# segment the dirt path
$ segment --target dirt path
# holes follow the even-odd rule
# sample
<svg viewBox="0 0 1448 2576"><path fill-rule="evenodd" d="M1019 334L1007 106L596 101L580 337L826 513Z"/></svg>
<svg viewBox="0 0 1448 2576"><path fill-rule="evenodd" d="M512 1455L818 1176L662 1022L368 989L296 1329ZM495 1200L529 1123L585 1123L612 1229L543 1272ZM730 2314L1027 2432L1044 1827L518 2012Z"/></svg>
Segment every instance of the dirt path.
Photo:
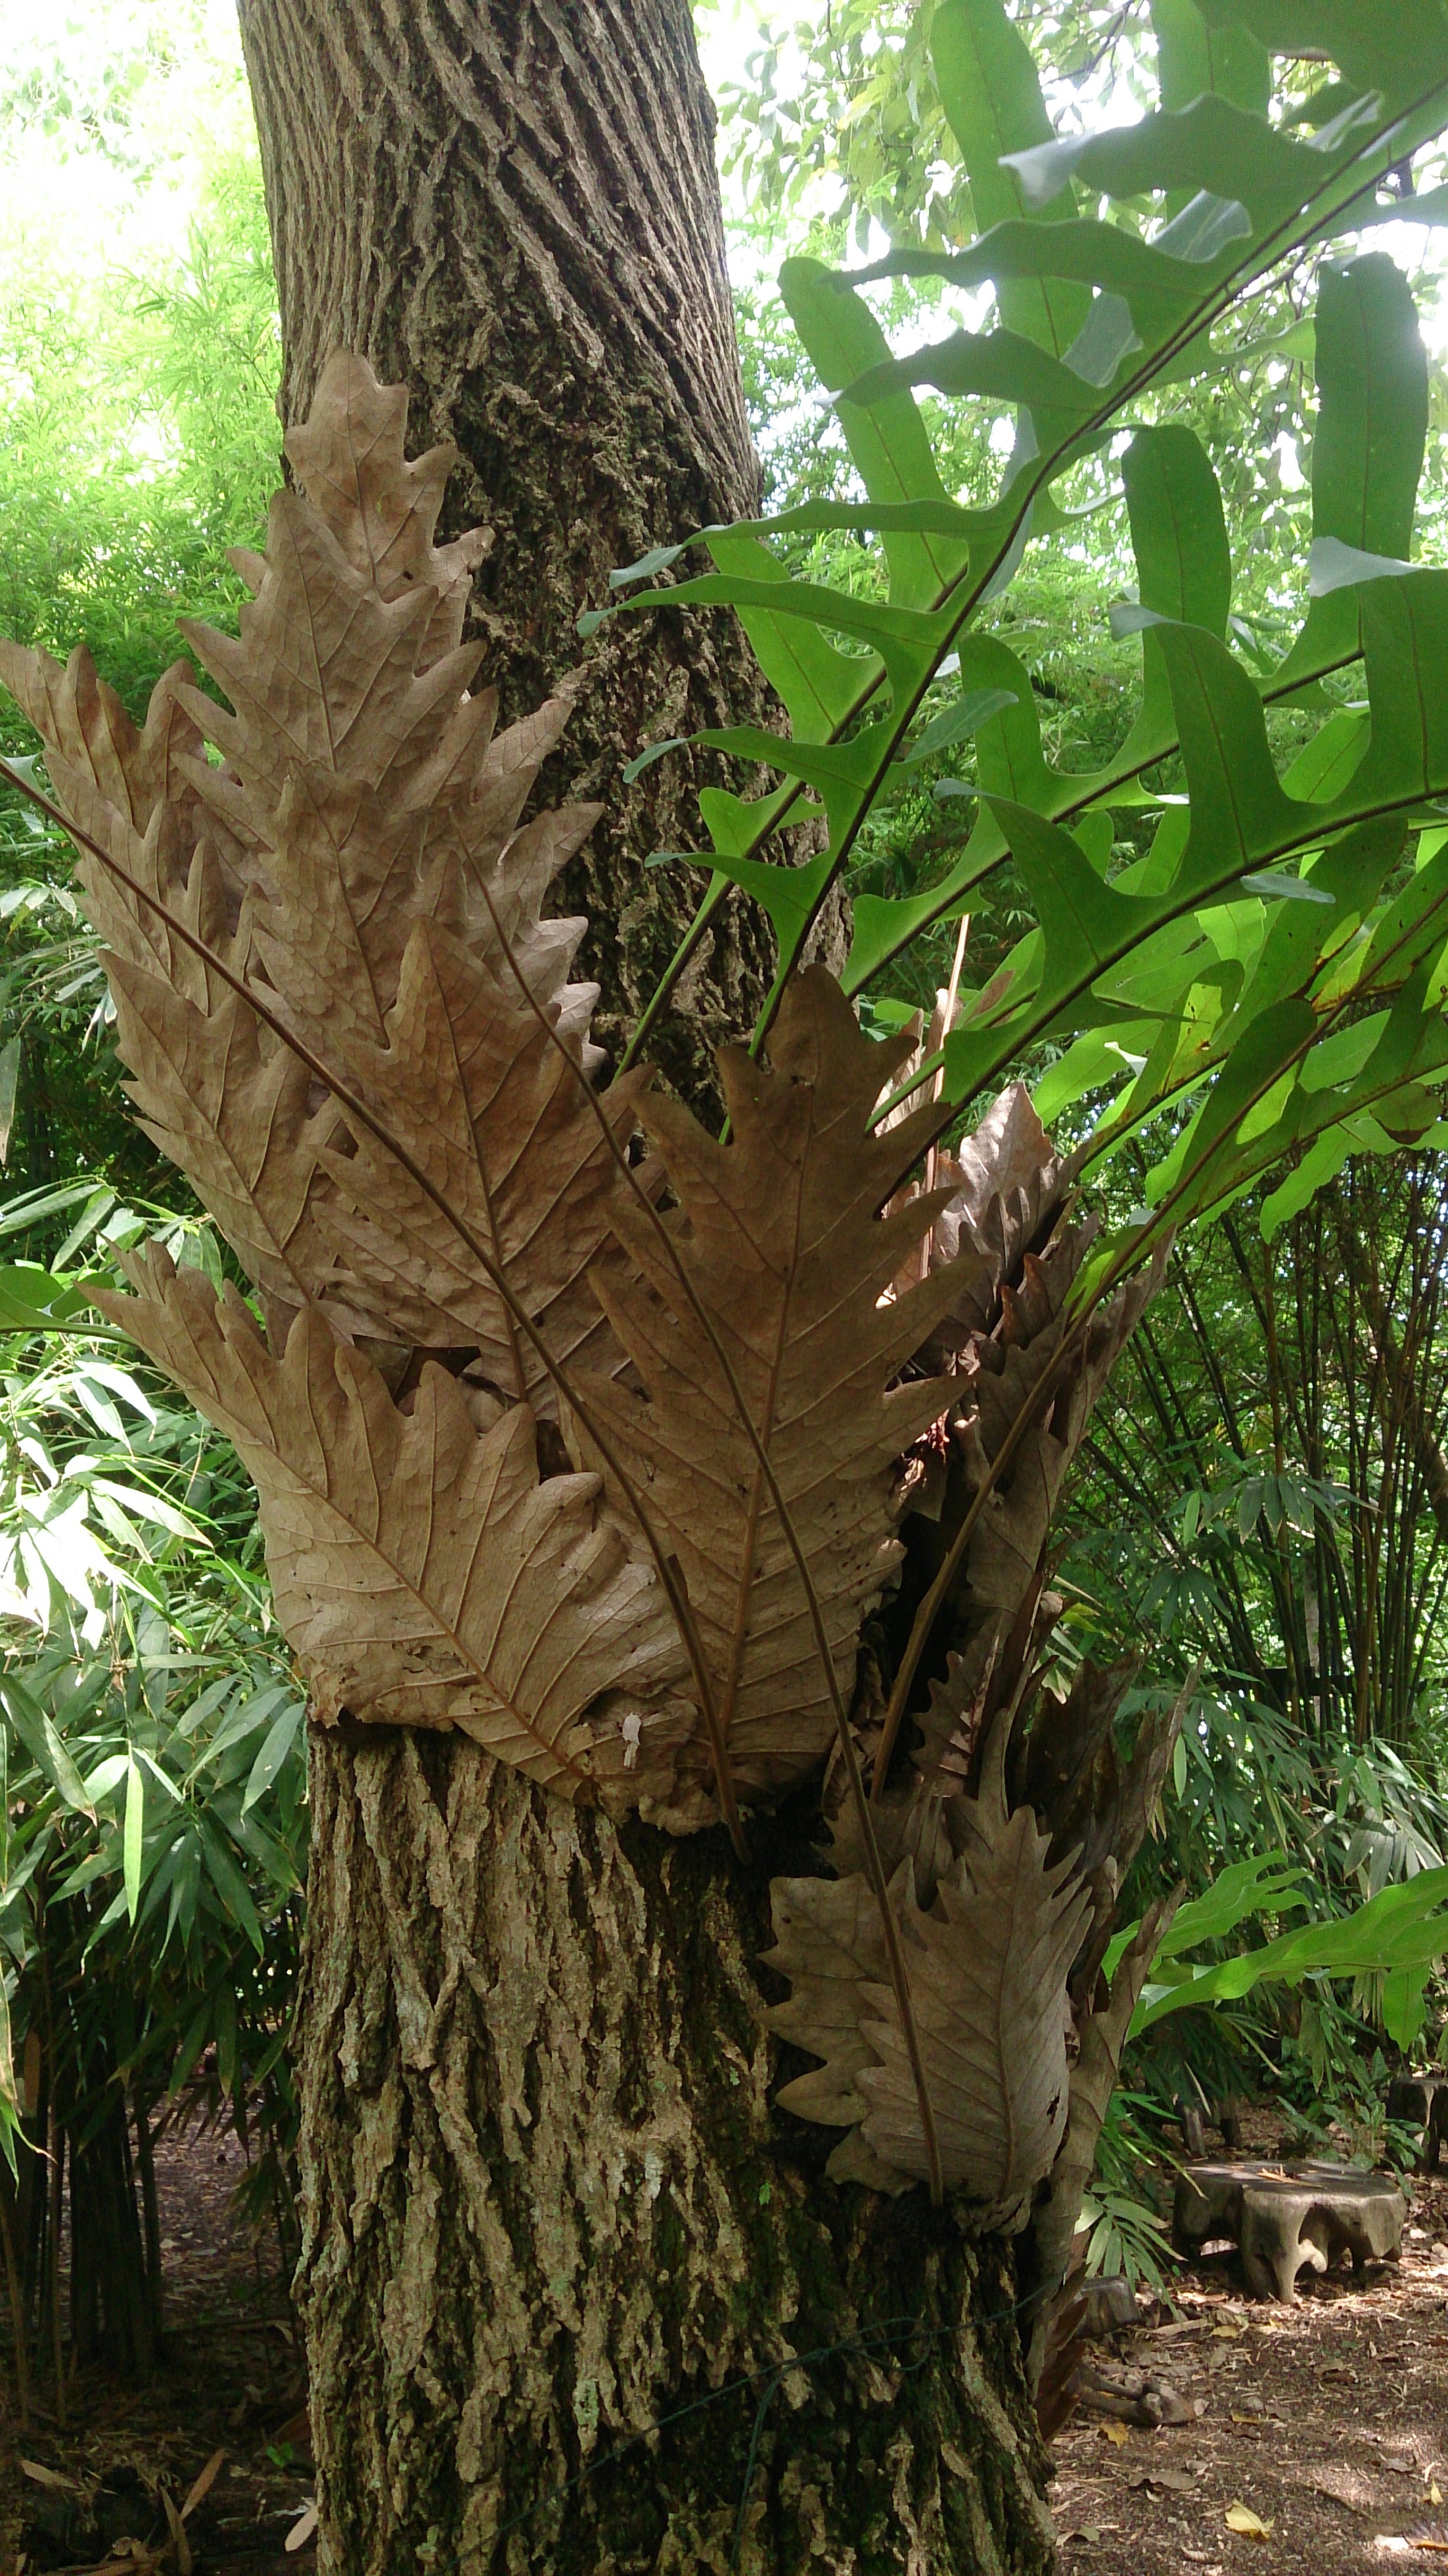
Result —
<svg viewBox="0 0 1448 2576"><path fill-rule="evenodd" d="M1373 2268L1360 2288L1347 2275L1311 2285L1293 2310L1260 2305L1241 2297L1228 2262L1206 2262L1173 2285L1178 2321L1120 2336L1094 2353L1107 2366L1119 2360L1167 2381L1203 2410L1192 2424L1153 2431L1112 2429L1077 2415L1057 2439L1052 2494L1066 2576L1360 2576L1369 2569L1448 2569L1448 2180L1410 2183L1414 2203L1401 2263ZM1231 2529L1225 2516L1240 2504L1268 2527L1265 2536Z"/></svg>

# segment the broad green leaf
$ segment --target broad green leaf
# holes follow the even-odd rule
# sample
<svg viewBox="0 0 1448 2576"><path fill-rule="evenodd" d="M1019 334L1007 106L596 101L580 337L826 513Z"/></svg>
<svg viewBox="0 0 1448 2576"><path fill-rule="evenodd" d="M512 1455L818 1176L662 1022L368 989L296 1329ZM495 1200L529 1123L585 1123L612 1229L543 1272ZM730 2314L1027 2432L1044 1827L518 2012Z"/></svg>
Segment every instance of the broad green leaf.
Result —
<svg viewBox="0 0 1448 2576"><path fill-rule="evenodd" d="M779 290L816 372L827 391L841 396L860 377L889 358L888 344L870 307L817 260L800 257L788 259L780 270ZM909 391L896 390L868 412L848 397L837 404L837 414L853 461L871 500L890 504L949 503L917 405ZM929 607L966 564L968 547L937 536L890 533L884 539L892 603L905 608Z"/></svg>
<svg viewBox="0 0 1448 2576"><path fill-rule="evenodd" d="M1196 433L1181 423L1137 430L1125 452L1122 469L1141 602L1169 619L1200 626L1224 639L1231 602L1232 567L1224 513L1216 475Z"/></svg>
<svg viewBox="0 0 1448 2576"><path fill-rule="evenodd" d="M1141 607L1158 617L1191 623L1225 639L1231 603L1232 567L1224 513L1216 475L1196 433L1181 423L1137 430L1124 455L1122 471ZM1122 763L1144 763L1175 740L1175 722L1165 659L1153 626L1143 626L1143 704L1120 755Z"/></svg>
<svg viewBox="0 0 1448 2576"><path fill-rule="evenodd" d="M1441 1910L1448 1898L1448 1869L1435 1867L1385 1889L1344 1917L1308 1924L1221 1963L1176 1973L1171 1983L1150 1982L1131 2025L1134 2037L1174 2012L1222 2000L1237 2000L1267 1979L1294 1984L1315 1973L1352 1978L1375 1972L1389 1976L1425 1970L1448 1951L1448 1915Z"/></svg>
<svg viewBox="0 0 1448 2576"><path fill-rule="evenodd" d="M862 669L858 658L839 652L816 626L797 617L781 618L754 606L738 612L761 668L787 710L793 730L803 739L824 742L854 708L873 673ZM727 533L710 538L710 550L720 573L765 585L787 581L787 570L757 537Z"/></svg>
<svg viewBox="0 0 1448 2576"><path fill-rule="evenodd" d="M1023 336L1002 328L984 335L963 330L902 358L887 358L853 380L848 389L850 405L869 411L901 400L901 389L927 384L948 395L981 397L997 407L1016 404L1030 411L1041 449L1054 454L1065 447L1098 403L1097 387Z"/></svg>
<svg viewBox="0 0 1448 2576"><path fill-rule="evenodd" d="M0 1331L54 1331L69 1328L87 1309L89 1301L82 1287L72 1278L59 1277L38 1265L23 1264L0 1266ZM95 1329L104 1334L107 1330L97 1317Z"/></svg>
<svg viewBox="0 0 1448 2576"><path fill-rule="evenodd" d="M1030 48L998 0L944 0L931 23L932 56L941 103L960 148L970 186L977 231L982 233L1030 211L1005 156L1051 141L1053 133ZM1089 298L1075 285L1031 282L1026 270L999 279L1000 312L1006 327L1063 358L1086 321ZM1039 211L1051 223L1075 213L1069 184Z"/></svg>
<svg viewBox="0 0 1448 2576"><path fill-rule="evenodd" d="M1382 2023L1389 2039L1407 2056L1423 2026L1426 2016L1425 1992L1426 1976L1422 1969L1411 1967L1391 1969L1384 1978L1381 2009Z"/></svg>
<svg viewBox="0 0 1448 2576"><path fill-rule="evenodd" d="M823 585L790 578L780 581L714 574L691 579L670 588L638 594L629 604L632 608L694 606L762 609L774 616L801 619L823 630L849 635L880 655L897 696L912 694L933 672L949 641L949 618L861 598ZM869 677L862 661L862 678Z"/></svg>
<svg viewBox="0 0 1448 2576"><path fill-rule="evenodd" d="M1314 202L1334 203L1335 174L1351 165L1357 178L1362 134L1346 136L1331 149L1293 141L1262 118L1208 92L1182 111L1152 113L1135 123L1043 144L1010 159L1029 204L1043 205L1069 181L1079 178L1090 192L1128 200L1156 192L1198 191L1245 206L1257 232L1265 232ZM1364 165L1360 175L1367 180L1372 165Z"/></svg>
<svg viewBox="0 0 1448 2576"><path fill-rule="evenodd" d="M1265 44L1247 26L1213 27L1192 0L1152 0L1151 18L1157 46L1158 79L1162 109L1179 113L1206 91L1218 93L1243 110L1266 118L1271 96L1271 62Z"/></svg>
<svg viewBox="0 0 1448 2576"><path fill-rule="evenodd" d="M1404 807L1419 797L1429 802L1448 790L1448 691L1442 680L1448 648L1448 573L1422 569L1399 578L1375 580L1358 592L1371 728L1368 749L1336 803L1321 809L1326 817L1348 819L1376 808Z"/></svg>
<svg viewBox="0 0 1448 2576"><path fill-rule="evenodd" d="M1204 263L1194 243L1180 254L1115 225L1085 217L1063 222L1004 221L963 252L937 253L901 248L854 275L858 283L895 276L932 276L967 288L1022 279L1069 280L1113 294L1125 302L1141 341L1149 346L1166 337L1196 300L1206 295L1219 272L1224 274L1233 256L1232 245L1210 244L1210 257ZM1074 340L1061 355L1068 361Z"/></svg>
<svg viewBox="0 0 1448 2576"><path fill-rule="evenodd" d="M1200 1896L1186 1900L1178 1909L1154 1956L1153 1971L1209 1940L1220 1940L1257 1914L1289 1911L1305 1903L1300 1891L1308 1877L1304 1868L1288 1865L1284 1851L1276 1850L1252 1855L1219 1871ZM1135 1921L1112 1936L1102 1967L1109 1980L1140 1927Z"/></svg>
<svg viewBox="0 0 1448 2576"><path fill-rule="evenodd" d="M1423 464L1428 416L1428 366L1410 288L1392 260L1375 252L1350 261L1325 263L1319 273L1315 342L1315 372L1319 406L1311 468L1315 552L1327 541L1386 559L1406 559L1411 551L1416 496ZM1336 591L1313 599L1301 634L1280 675L1283 679L1354 656L1359 648L1357 601L1348 592Z"/></svg>
<svg viewBox="0 0 1448 2576"><path fill-rule="evenodd" d="M1320 53L1339 65L1347 82L1360 92L1381 90L1390 107L1419 96L1430 83L1448 80L1448 11L1441 0L1413 0L1411 20L1405 14L1402 0L1198 0L1202 16L1209 28L1248 31L1267 51L1294 54ZM1411 26L1411 43L1404 41Z"/></svg>

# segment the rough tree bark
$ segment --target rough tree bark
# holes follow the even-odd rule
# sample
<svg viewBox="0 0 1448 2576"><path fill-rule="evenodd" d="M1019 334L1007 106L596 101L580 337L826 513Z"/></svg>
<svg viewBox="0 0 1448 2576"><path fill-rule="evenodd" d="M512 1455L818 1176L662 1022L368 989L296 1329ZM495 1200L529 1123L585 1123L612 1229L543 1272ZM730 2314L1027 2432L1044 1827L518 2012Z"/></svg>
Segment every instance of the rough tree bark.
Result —
<svg viewBox="0 0 1448 2576"><path fill-rule="evenodd" d="M817 2570L819 2576L1031 2576L1050 2562L1049 2525L1022 2370L1011 2248L973 2242L961 2213L824 2183L829 2138L771 2109L784 2051L758 2029L771 1873L808 1867L808 1819L757 1823L747 1866L713 1833L682 1844L550 1801L468 1743L341 1729L316 1741L302 2076L305 2241L298 2281L312 2373L324 2576L501 2576ZM328 346L348 342L412 391L414 446L451 435L465 453L449 513L499 531L476 598L508 714L524 712L579 655L572 621L617 562L751 501L754 482L728 307L708 105L682 0L241 0L278 259L290 417L298 416ZM678 930L665 875L641 876L640 857L692 830L688 785L665 764L624 795L617 772L637 741L750 709L755 684L741 644L678 619L612 629L565 740L552 792L607 797L612 811L561 896L591 914L607 1036L646 993ZM704 1042L741 1026L758 991L765 950L747 921L731 921L691 986L667 1070L698 1096Z"/></svg>
<svg viewBox="0 0 1448 2576"><path fill-rule="evenodd" d="M558 905L591 918L581 967L604 987L595 1036L615 1046L658 980L706 882L689 871L643 871L653 850L697 848L701 837L689 763L671 759L630 791L620 771L645 743L763 712L744 640L720 619L617 620L583 655L576 616L608 599L608 574L657 543L757 506L758 471L744 414L712 151L715 116L698 67L688 0L240 0L241 27L261 143L282 313L285 419L305 418L321 362L339 344L367 355L383 380L408 384L415 446L455 440L463 461L448 490L442 533L489 524L496 540L474 588L474 628L493 643L487 667L506 723L528 712L582 662L585 680L563 752L543 777L542 794L604 800L607 818L561 883ZM768 949L758 921L736 904L698 954L652 1058L689 1094L710 1083L710 1047L752 1019Z"/></svg>

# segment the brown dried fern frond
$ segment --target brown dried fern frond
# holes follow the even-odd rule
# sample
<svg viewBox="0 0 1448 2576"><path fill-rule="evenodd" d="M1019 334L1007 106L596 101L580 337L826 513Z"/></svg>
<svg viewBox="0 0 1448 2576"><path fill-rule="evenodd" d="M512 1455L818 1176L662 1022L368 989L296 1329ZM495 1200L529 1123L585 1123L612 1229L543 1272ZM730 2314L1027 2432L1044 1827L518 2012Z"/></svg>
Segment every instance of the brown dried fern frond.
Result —
<svg viewBox="0 0 1448 2576"><path fill-rule="evenodd" d="M196 654L233 699L229 711L170 673L140 737L82 655L66 671L6 646L0 671L42 733L59 800L78 825L243 978L263 976L271 1005L366 1102L480 1239L556 1350L609 1366L617 1356L583 1280L605 1236L615 1159L577 1076L594 1058L586 1034L596 988L566 980L584 924L542 917L547 884L592 825L595 808L543 815L519 831L519 812L568 714L567 696L495 739L493 697L468 694L480 649L458 644L477 537L440 549L431 540L451 450L405 460L403 392L379 387L364 362L338 354L324 370L309 423L288 442L304 490L275 496L265 556L240 559L254 593L235 639L188 627ZM82 852L81 888L116 962L118 1037L149 1132L183 1167L274 1310L279 1334L303 1302L319 1302L344 1330L395 1346L479 1351L481 1371L507 1396L555 1409L549 1376L425 1192L317 1094L274 1033L97 860ZM641 1076L610 1094L608 1119L626 1135Z"/></svg>
<svg viewBox="0 0 1448 2576"><path fill-rule="evenodd" d="M397 1407L376 1368L310 1308L293 1323L284 1356L270 1354L234 1291L218 1300L207 1280L152 1247L129 1264L137 1295L96 1299L234 1442L257 1486L278 1616L307 1676L315 1716L419 1727L457 1727L540 1783L575 1798L606 1790L669 1805L674 1791L674 1749L693 1732L695 1712L665 1698L680 1657L661 1587L606 1506L596 1475L538 1476L535 1418L526 1406L505 1407L434 1365L425 1368L406 1411Z"/></svg>
<svg viewBox="0 0 1448 2576"><path fill-rule="evenodd" d="M788 985L772 1035L768 1068L729 1048L718 1058L733 1134L721 1144L675 1103L650 1096L639 1115L677 1203L659 1224L620 1198L611 1221L627 1261L598 1267L593 1286L645 1391L593 1383L588 1395L673 1535L720 1698L731 1766L743 1790L774 1793L807 1774L829 1747L835 1720L799 1567L718 1353L721 1347L770 1465L819 1604L841 1694L849 1701L860 1627L899 1563L896 1459L953 1394L950 1382L895 1380L947 1300L948 1284L931 1280L899 1299L886 1295L905 1248L929 1224L934 1202L920 1199L884 1218L877 1214L912 1143L909 1130L879 1137L869 1125L886 1051L863 1036L837 983L818 967Z"/></svg>
<svg viewBox="0 0 1448 2576"><path fill-rule="evenodd" d="M965 1850L925 1911L914 1902L912 1864L903 1861L890 1887L902 1931L909 1988L933 2112L944 2181L998 2217L1018 2208L1051 2167L1065 2129L1068 2087L1066 1978L1091 1902L1071 1860L1049 1864L1047 1839L1027 1806L1009 1811L998 1764L978 1799L962 1802ZM924 2142L894 1992L880 1980L883 1932L869 1888L854 1877L774 1882L777 1943L767 1962L792 1980L793 1996L766 2015L770 2028L826 2062L782 2089L780 2103L805 2118L848 2129L828 2165L833 2176L896 2192L925 2174Z"/></svg>

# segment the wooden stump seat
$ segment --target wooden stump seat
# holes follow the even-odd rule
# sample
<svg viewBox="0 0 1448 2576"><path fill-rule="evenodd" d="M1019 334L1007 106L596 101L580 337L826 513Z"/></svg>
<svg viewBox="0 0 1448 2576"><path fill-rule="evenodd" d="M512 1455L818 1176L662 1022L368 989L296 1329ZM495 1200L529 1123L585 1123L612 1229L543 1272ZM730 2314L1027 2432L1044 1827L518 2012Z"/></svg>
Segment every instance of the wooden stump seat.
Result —
<svg viewBox="0 0 1448 2576"><path fill-rule="evenodd" d="M1297 2276L1305 2267L1322 2274L1349 2252L1355 2268L1398 2253L1408 2204L1396 2184L1386 2176L1317 2163L1282 2165L1198 2162L1183 2167L1176 2186L1172 2230L1176 2251L1191 2256L1213 2238L1229 2238L1237 2243L1252 2296L1295 2304Z"/></svg>

